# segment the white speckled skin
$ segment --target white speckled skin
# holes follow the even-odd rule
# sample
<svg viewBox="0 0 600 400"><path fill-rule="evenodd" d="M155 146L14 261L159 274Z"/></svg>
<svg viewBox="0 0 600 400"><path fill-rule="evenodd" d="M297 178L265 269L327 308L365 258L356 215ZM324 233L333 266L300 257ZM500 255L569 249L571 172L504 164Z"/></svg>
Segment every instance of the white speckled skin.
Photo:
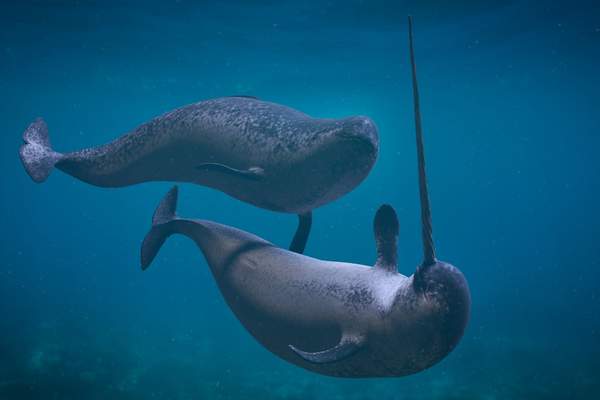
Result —
<svg viewBox="0 0 600 400"><path fill-rule="evenodd" d="M407 277L397 272L394 254L381 254L395 249L395 241L382 240L377 232L379 258L375 267L316 259L282 249L252 234L227 226L208 221L179 219L173 214L173 218L157 218L142 247L142 267L147 268L165 239L172 234L182 234L191 238L203 252L222 293L235 315L253 336L270 351L287 361L317 373L341 377L384 377L409 375L429 367L444 358L456 345L462 336L470 314L470 295L466 280L454 266L441 262L419 268L413 276ZM335 362L315 363L306 360L292 350L290 345L307 352L317 352L335 347L343 335L359 338L359 347L356 352ZM385 259L394 261L394 266L379 264ZM174 213L174 205L169 208Z"/></svg>
<svg viewBox="0 0 600 400"><path fill-rule="evenodd" d="M192 104L161 115L127 134L105 145L62 155L56 164L57 168L79 179L97 186L118 187L150 181L190 182L216 188L236 198L266 209L301 214L334 200L353 189L367 176L378 155L378 134L374 123L367 117L353 117L342 119L316 119L284 106L247 97L225 97ZM203 170L196 168L203 163L219 163L242 171L257 167L265 172L258 181L215 170Z"/></svg>

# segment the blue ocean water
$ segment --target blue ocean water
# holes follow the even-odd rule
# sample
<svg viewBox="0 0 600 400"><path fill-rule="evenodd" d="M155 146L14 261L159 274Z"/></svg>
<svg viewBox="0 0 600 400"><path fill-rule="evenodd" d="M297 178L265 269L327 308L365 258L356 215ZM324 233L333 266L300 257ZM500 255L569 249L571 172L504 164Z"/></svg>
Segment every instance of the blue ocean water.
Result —
<svg viewBox="0 0 600 400"><path fill-rule="evenodd" d="M183 1L26 1L1 4L0 35L1 206L3 233L0 243L0 399L590 399L600 397L600 218L597 211L600 200L600 7L593 1L536 2L520 1L241 1ZM469 282L473 301L471 322L461 343L444 361L426 371L405 378L353 380L322 377L285 363L261 347L240 325L223 300L200 252L186 237L170 238L150 270L141 273L138 250L154 209L170 183L149 183L121 189L104 189L87 185L56 170L45 184L34 184L24 171L17 155L23 129L39 115L47 121L53 146L60 152L105 143L162 112L199 100L235 94L253 95L324 118L368 114L380 128L381 157L365 182L350 194L315 211L313 229L306 253L315 257L371 264L375 256L371 222L378 205L389 202L396 208L401 224L399 255L401 273L412 274L421 256L419 213L406 16L415 17L415 44L421 90L431 202L438 255L462 269ZM209 188L181 185L180 215L214 220L250 231L286 247L296 227L296 217L257 209Z"/></svg>

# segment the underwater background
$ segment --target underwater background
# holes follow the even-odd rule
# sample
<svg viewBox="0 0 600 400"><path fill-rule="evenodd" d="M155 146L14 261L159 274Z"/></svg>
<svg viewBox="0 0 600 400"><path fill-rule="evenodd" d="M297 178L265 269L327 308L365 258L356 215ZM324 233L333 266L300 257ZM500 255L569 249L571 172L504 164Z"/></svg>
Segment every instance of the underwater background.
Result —
<svg viewBox="0 0 600 400"><path fill-rule="evenodd" d="M1 236L0 247L0 399L600 399L600 159L600 7L596 1L240 1L184 1L39 1L3 2L0 14ZM396 208L401 224L399 247L400 272L411 275L421 257L419 210L406 15L415 17L415 40L435 238L439 257L459 267L468 279L472 295L472 318L463 339L446 359L426 371L405 378L348 380L320 376L284 362L260 346L236 320L219 292L201 253L190 240L180 236L169 239L148 271L140 272L139 248L157 204L171 183L150 183L119 189L104 189L87 185L56 170L44 185L34 184L24 171L17 155L23 129L39 115L47 121L53 147L62 152L105 143L163 112L204 99L237 94L251 95L293 107L316 117L370 116L378 125L381 143L380 157L369 177L352 193L316 211L306 254L314 257L372 264L376 256L371 223L378 205L389 202ZM213 220L244 229L286 248L295 230L297 217L259 209L207 188L186 184L181 186L179 215Z"/></svg>

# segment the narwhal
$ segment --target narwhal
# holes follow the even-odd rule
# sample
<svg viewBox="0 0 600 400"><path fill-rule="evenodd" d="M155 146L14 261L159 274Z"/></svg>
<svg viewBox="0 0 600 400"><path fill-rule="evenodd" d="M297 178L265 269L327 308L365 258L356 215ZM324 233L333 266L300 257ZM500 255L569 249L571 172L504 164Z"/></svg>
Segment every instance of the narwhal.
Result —
<svg viewBox="0 0 600 400"><path fill-rule="evenodd" d="M454 266L436 259L433 241L426 177L418 91L412 41L412 20L409 20L411 61L413 77L424 258L412 276L403 276L397 270L397 239L399 227L395 211L388 205L381 206L375 215L374 224L377 257L374 267L341 262L320 260L282 249L254 235L235 228L204 220L183 219L176 216L177 188L173 188L160 203L153 217L153 225L143 242L141 253L142 268L147 269L168 236L180 233L192 239L201 250L228 305L247 330L266 348L288 362L321 374L342 377L391 377L412 374L432 366L443 358L457 345L466 327L470 312L470 292L463 274Z"/></svg>
<svg viewBox="0 0 600 400"><path fill-rule="evenodd" d="M41 119L36 120L24 132L20 155L26 171L35 182L44 182L54 167L87 183L103 187L120 187L150 181L170 181L195 183L220 190L235 198L269 210L299 214L299 226L289 249L303 253L312 222L312 210L330 202L349 192L365 179L377 159L379 142L377 128L370 118L363 116L334 119L313 118L301 112L285 106L245 96L232 96L203 101L180 108L157 117L106 145L63 154L55 152L50 145L47 124Z"/></svg>

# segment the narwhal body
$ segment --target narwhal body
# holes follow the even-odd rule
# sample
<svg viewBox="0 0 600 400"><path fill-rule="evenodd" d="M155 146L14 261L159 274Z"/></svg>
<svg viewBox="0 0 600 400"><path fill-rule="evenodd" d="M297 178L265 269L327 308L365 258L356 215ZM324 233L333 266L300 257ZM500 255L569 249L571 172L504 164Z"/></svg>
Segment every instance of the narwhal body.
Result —
<svg viewBox="0 0 600 400"><path fill-rule="evenodd" d="M402 376L420 371L436 363L452 350L462 336L469 314L469 291L463 275L449 264L437 262L408 277L396 272L396 238L398 226L393 209L387 205L380 208L375 219L375 230L379 256L374 267L349 263L320 260L282 249L252 234L227 226L208 221L180 219L174 213L177 194L175 188L164 199L155 214L152 229L142 245L142 267L147 268L165 239L171 234L182 234L191 238L203 252L224 298L241 323L266 348L283 359L312 371L331 376L348 377L371 377Z"/></svg>
<svg viewBox="0 0 600 400"><path fill-rule="evenodd" d="M431 366L446 356L456 345L464 333L470 314L470 292L463 274L456 268L435 258L425 172L423 145L411 33L411 55L413 74L423 232L424 260L412 276L404 276L397 271L396 245L398 230L396 214L390 206L383 205L375 215L374 226L377 249L377 260L373 268L356 264L320 260L282 249L252 234L210 221L181 219L175 215L177 188L170 191L160 204L153 218L153 226L142 244L142 268L147 268L168 236L180 233L192 239L202 251L224 297L236 316L252 335L271 352L292 363L317 373L341 377L392 377L415 373Z"/></svg>
<svg viewBox="0 0 600 400"><path fill-rule="evenodd" d="M370 118L360 116L338 119L317 119L285 106L248 97L235 96L203 101L180 108L157 117L132 131L105 145L65 154L57 153L51 148L46 123L40 119L31 124L24 132L20 155L27 172L36 183L44 181L54 167L85 182L101 187L120 187L150 181L170 181L195 183L217 189L245 202L270 210L301 215L301 227L295 249L302 251L310 225L311 210L334 200L352 190L368 175L378 155L378 132Z"/></svg>

